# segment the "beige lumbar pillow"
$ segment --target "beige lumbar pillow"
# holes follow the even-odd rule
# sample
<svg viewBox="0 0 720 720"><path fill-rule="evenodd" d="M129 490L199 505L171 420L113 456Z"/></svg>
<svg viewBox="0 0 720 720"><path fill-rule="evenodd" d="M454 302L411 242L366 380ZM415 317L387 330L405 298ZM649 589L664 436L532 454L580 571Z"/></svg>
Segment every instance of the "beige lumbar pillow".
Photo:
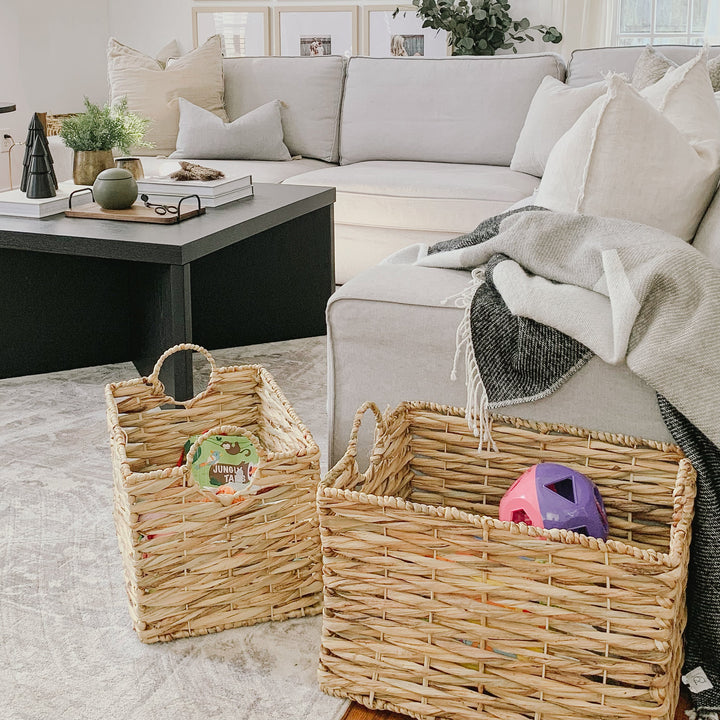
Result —
<svg viewBox="0 0 720 720"><path fill-rule="evenodd" d="M570 129L585 110L606 91L606 84L602 82L580 87L570 87L561 81L551 76L546 76L536 92L531 103L510 164L510 169L539 177L543 175L548 158L553 147L566 131Z"/></svg>
<svg viewBox="0 0 720 720"><path fill-rule="evenodd" d="M291 156L283 140L283 129L281 119L280 101L275 100L261 106L230 122L226 123L215 115L181 98L178 101L180 108L180 122L176 150L170 157L177 158L227 159L282 161L290 160Z"/></svg>
<svg viewBox="0 0 720 720"><path fill-rule="evenodd" d="M178 127L178 117L177 98L182 97L227 121L227 116L224 107L224 87L221 42L220 36L211 37L200 47L183 56L176 59L165 68L158 60L122 44L111 37L108 46L108 73L111 104L126 96L129 110L152 120L144 140L154 144L153 154L168 155L175 150Z"/></svg>
<svg viewBox="0 0 720 720"><path fill-rule="evenodd" d="M699 57L674 71L665 88L658 88L657 97L644 99L620 76L610 76L606 95L595 101L553 148L534 203L553 210L625 219L660 228L687 241L692 238L717 185L720 174L720 113L714 99L708 75L703 66L703 57Z"/></svg>

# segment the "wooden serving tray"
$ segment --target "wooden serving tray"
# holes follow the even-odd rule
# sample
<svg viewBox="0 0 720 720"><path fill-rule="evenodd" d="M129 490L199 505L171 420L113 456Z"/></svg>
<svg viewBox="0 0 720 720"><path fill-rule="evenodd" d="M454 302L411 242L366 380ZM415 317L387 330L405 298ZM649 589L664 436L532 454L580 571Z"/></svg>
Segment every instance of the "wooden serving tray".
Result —
<svg viewBox="0 0 720 720"><path fill-rule="evenodd" d="M137 202L129 208L122 210L109 210L101 208L97 203L90 203L64 211L66 216L72 217L152 223L165 224L172 224L205 213L205 208L193 207L182 211L179 216L169 213L162 215L156 213L154 208L148 208L142 202Z"/></svg>

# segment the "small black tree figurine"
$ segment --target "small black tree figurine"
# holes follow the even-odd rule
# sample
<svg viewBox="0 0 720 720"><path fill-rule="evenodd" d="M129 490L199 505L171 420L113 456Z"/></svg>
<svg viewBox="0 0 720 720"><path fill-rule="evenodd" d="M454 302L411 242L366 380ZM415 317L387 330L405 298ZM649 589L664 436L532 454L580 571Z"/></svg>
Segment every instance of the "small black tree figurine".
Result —
<svg viewBox="0 0 720 720"><path fill-rule="evenodd" d="M47 154L40 137L36 136L32 147L28 169L27 194L28 198L49 198L56 196L55 186L51 172L51 168L47 158Z"/></svg>
<svg viewBox="0 0 720 720"><path fill-rule="evenodd" d="M28 133L25 144L25 151L23 161L23 170L20 187L21 191L26 192L28 187L30 162L34 147L36 138L39 138L44 152L54 188L58 188L58 185L53 166L53 162L44 128L39 116L35 112L29 126Z"/></svg>

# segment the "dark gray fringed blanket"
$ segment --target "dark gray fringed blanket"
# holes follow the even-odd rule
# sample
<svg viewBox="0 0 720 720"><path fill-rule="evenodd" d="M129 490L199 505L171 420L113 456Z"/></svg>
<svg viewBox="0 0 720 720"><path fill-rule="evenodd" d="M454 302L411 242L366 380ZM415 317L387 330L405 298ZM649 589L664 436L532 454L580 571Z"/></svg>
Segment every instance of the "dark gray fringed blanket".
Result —
<svg viewBox="0 0 720 720"><path fill-rule="evenodd" d="M544 397L556 390L593 355L593 351L574 338L547 325L512 313L495 286L494 272L508 257L499 252L487 258L483 277L474 282L467 315L469 322L465 342L471 350L479 380L475 380L485 394L486 407L499 407ZM696 469L698 486L691 552L688 587L688 623L685 636L686 654L684 674L701 666L714 688L691 694L700 718L717 720L720 700L720 449L664 397L658 393L658 401L663 418L671 434ZM453 267L459 252L500 235L502 221L511 214L507 213L484 222L472 233L431 246L422 264ZM648 325L651 321L640 313L640 321ZM534 206L516 212L542 210ZM474 380L468 375L469 387Z"/></svg>

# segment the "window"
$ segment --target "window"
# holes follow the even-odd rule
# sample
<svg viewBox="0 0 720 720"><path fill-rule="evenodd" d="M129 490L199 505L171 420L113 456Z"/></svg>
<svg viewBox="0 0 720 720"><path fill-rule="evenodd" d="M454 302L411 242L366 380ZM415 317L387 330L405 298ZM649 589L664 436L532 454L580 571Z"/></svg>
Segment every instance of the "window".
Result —
<svg viewBox="0 0 720 720"><path fill-rule="evenodd" d="M615 44L620 46L654 44L687 44L702 45L709 0L618 0L617 5L615 28Z"/></svg>

